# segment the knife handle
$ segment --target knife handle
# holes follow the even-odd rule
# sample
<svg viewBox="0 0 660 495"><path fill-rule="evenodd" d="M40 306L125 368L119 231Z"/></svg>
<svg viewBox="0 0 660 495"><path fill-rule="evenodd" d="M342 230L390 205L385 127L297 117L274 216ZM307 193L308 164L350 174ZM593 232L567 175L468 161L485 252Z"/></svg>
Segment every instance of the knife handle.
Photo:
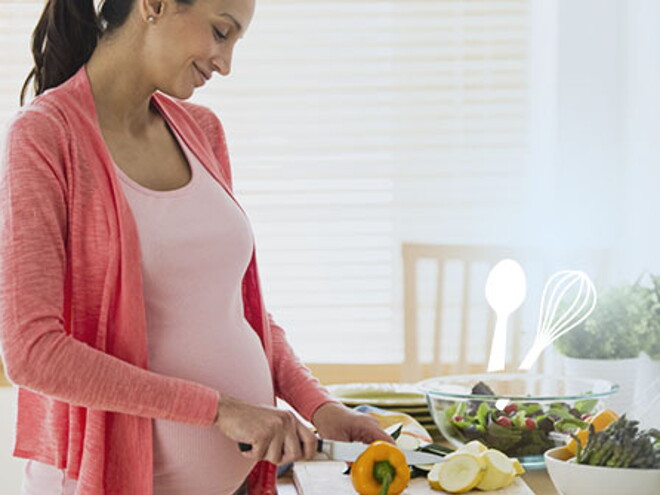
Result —
<svg viewBox="0 0 660 495"><path fill-rule="evenodd" d="M248 452L252 449L252 445L247 443L239 442L238 447L239 445L239 450L242 452ZM319 438L317 438L317 445L316 450L318 453L322 452L323 448L323 439Z"/></svg>

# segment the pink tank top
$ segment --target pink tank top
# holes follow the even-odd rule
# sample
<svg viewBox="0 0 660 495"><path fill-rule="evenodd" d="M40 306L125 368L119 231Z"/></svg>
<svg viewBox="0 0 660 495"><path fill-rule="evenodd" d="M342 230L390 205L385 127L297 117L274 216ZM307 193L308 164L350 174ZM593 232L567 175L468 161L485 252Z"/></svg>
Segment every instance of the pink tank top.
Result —
<svg viewBox="0 0 660 495"><path fill-rule="evenodd" d="M252 404L275 405L275 400L269 366L258 336L243 317L241 282L252 253L253 239L250 225L244 213L177 136L191 168L192 178L186 185L171 191L157 191L143 187L128 177L119 167L115 167L138 227L142 259L143 287L146 310L150 369L158 373L192 380L217 389L222 393ZM201 427L165 420L153 419L154 459L153 495L231 495L242 483L254 465L241 456L236 443L223 435L218 428ZM74 494L74 480L63 483L62 473L54 467L30 461L27 466L23 494ZM38 492L37 487L45 484L51 488Z"/></svg>

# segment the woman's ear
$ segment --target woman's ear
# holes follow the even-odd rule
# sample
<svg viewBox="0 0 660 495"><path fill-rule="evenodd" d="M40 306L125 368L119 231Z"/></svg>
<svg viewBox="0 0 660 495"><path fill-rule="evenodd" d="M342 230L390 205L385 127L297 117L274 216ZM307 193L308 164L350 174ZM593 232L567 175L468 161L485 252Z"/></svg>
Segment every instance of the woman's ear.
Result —
<svg viewBox="0 0 660 495"><path fill-rule="evenodd" d="M140 15L142 19L148 22L152 23L157 21L163 14L165 10L164 2L161 0L137 0L139 4Z"/></svg>

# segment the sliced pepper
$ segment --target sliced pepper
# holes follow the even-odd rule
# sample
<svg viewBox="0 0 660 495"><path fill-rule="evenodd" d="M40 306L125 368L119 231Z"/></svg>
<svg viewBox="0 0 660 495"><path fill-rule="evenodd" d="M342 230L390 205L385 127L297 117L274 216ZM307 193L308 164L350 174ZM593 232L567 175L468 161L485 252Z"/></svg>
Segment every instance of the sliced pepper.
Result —
<svg viewBox="0 0 660 495"><path fill-rule="evenodd" d="M593 424L595 431L598 432L602 431L617 420L619 416L616 412L610 409L605 409L588 419L587 422ZM582 447L586 446L589 435L589 429L585 428L586 429L579 429L572 434L580 440ZM574 437L568 443L566 447L574 456L577 452L577 443Z"/></svg>
<svg viewBox="0 0 660 495"><path fill-rule="evenodd" d="M404 491L410 480L410 469L407 464L405 456L397 446L381 440L373 442L356 460L351 467L351 478L353 486L360 495L398 495Z"/></svg>

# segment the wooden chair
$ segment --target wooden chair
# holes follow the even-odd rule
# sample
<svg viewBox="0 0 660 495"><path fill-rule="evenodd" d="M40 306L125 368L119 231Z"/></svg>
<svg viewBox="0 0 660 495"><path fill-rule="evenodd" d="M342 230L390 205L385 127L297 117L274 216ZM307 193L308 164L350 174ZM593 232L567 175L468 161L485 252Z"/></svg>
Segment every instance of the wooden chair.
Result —
<svg viewBox="0 0 660 495"><path fill-rule="evenodd" d="M542 289L549 275L560 269L580 269L589 274L597 285L605 279L607 261L607 252L603 250L586 250L578 252L553 252L546 250L500 246L438 245L408 243L402 245L404 284L403 298L404 318L404 360L401 379L405 382L414 382L426 377L447 374L485 372L493 334L495 317L485 301L484 290L487 273L494 264L505 258L513 258L522 264L527 274L528 295L522 308L515 313L509 321L507 361L507 370L514 371L532 342L536 331ZM421 304L418 272L423 261L432 263L436 267L435 272L429 271L423 273L427 279L434 275L435 293L431 302L426 301L426 309L433 312L432 330L428 345L432 346L430 363L422 362L419 350L421 332L418 318ZM456 359L443 363L442 350L448 338L443 329L450 309L453 309L457 340L451 348ZM446 284L450 263L457 269L453 280L462 279L455 291L447 291ZM475 312L480 312L487 328L479 327L475 335L470 321ZM483 350L477 360L471 359L470 346L476 344ZM543 354L537 364L537 371L543 371ZM459 300L452 305L448 300L448 292Z"/></svg>

